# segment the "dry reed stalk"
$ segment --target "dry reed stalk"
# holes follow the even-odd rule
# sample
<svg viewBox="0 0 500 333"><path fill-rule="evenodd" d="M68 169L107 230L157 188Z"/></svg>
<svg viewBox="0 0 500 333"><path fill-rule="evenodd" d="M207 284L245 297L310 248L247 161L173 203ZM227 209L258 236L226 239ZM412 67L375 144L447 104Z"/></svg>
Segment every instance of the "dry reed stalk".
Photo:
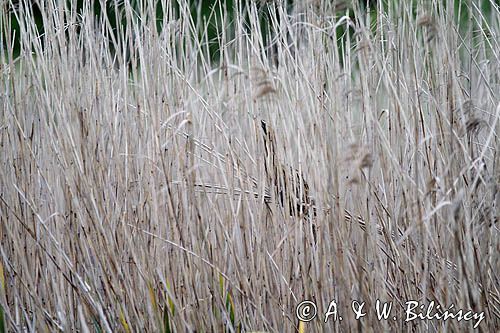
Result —
<svg viewBox="0 0 500 333"><path fill-rule="evenodd" d="M269 332L366 330L432 332L474 330L472 321L432 320L404 321L404 303L410 299L439 304L441 313L450 306L486 314L478 330L496 332L500 326L498 213L500 107L498 103L500 14L493 1L465 1L458 7L436 0L370 2L370 6L348 1L308 1L287 7L285 1L235 1L232 9L217 1L203 20L188 2L106 2L108 17L96 15L89 1L77 12L70 2L52 0L40 2L0 2L0 234L0 329L17 332L52 331L264 331ZM345 320L298 322L294 308L305 298L315 302L322 316L334 298ZM377 299L393 302L395 320L377 320L372 309ZM366 302L367 316L358 321L348 309L352 299ZM15 56L14 34L20 36L19 57ZM162 20L150 19L162 11Z"/></svg>

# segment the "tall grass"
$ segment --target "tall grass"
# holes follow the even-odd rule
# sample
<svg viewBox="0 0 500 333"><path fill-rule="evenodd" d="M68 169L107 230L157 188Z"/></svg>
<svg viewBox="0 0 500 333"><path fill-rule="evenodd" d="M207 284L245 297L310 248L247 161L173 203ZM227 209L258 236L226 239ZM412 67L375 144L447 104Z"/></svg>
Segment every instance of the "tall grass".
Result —
<svg viewBox="0 0 500 333"><path fill-rule="evenodd" d="M146 1L115 3L124 23L114 28L106 15L95 15L87 2L78 12L65 1L39 1L44 34L39 33L29 2L1 2L1 11L0 103L0 331L157 331L168 332L271 331L275 332L351 330L386 331L468 331L475 321L425 320L405 322L404 305L408 299L482 313L486 316L478 330L494 332L500 328L498 192L499 180L500 11L495 1L465 1L458 7L444 1L381 2L369 9L354 2L306 1L289 5L281 1L235 1L232 9L215 0L211 20L195 20L188 1ZM316 301L321 318L299 325L294 308L304 299ZM374 309L377 299L393 302L395 320L377 320ZM303 197L308 194L314 215L282 202ZM332 298L337 302L343 321L322 320ZM365 302L366 316L356 321L350 308L352 299ZM265 171L272 164L301 176L274 178ZM273 131L274 150L266 150L262 121ZM13 40L20 37L20 56L14 57ZM19 23L17 38L10 27L14 16Z"/></svg>

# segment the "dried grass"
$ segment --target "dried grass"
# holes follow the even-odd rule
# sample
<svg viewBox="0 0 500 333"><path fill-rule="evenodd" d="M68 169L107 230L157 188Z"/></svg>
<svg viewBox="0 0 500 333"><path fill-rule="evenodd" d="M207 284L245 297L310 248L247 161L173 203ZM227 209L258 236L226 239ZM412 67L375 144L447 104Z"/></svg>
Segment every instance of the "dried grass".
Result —
<svg viewBox="0 0 500 333"><path fill-rule="evenodd" d="M500 13L492 0L492 14L487 18L473 2L468 25L459 24L443 1L392 2L387 8L373 6L378 15L367 15L363 6L319 0L298 7L288 15L281 1L237 3L231 19L218 5L214 7L223 28L217 40L209 42L207 32L198 38L186 1L179 1L178 13L166 2L164 29L158 32L149 1L138 13L122 0L127 26L117 40L108 21L95 19L89 6L79 16L60 1L46 1L43 11L44 36L37 33L32 13L19 3L16 10L20 23L22 54L14 59L7 10L0 14L5 47L0 55L0 108L0 315L8 331L263 331L288 332L300 330L294 308L304 299L314 300L322 316L335 298L345 320L323 322L322 318L300 325L301 332L344 330L437 332L471 330L474 321L404 321L404 302L412 300L486 313L479 329L494 332L500 328L498 205L499 167ZM394 320L377 320L374 308L377 299L394 302ZM274 49L272 57L262 37L261 12L268 14ZM353 300L365 301L369 314L356 321L349 304ZM217 62L208 53L207 42L218 44L221 57ZM273 131L271 151L262 130L262 121ZM353 33L337 34L339 26ZM357 16L355 20L343 15L349 11ZM274 175L269 168L283 170ZM313 205L314 215L305 212Z"/></svg>

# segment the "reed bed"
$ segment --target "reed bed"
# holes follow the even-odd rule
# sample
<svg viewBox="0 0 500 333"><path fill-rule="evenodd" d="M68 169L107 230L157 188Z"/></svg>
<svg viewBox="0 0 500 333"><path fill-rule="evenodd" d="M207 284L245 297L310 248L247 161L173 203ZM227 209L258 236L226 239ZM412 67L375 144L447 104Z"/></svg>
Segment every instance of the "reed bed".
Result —
<svg viewBox="0 0 500 333"><path fill-rule="evenodd" d="M195 12L188 1L120 1L113 4L121 24L114 26L107 14L96 15L89 1L77 10L73 1L37 1L43 30L37 25L32 2L0 1L2 50L0 56L0 331L161 332L286 332L357 331L432 332L477 330L490 333L500 329L499 226L500 9L495 1L464 1L457 7L446 1L380 1L370 7L351 1L253 1L215 2L208 16ZM461 310L485 314L480 324L477 320L405 320L405 303L411 300L441 307L432 313ZM315 302L319 316L310 322L298 321L295 308L305 299ZM374 310L378 300L394 304L390 319L379 321ZM357 319L350 306L354 300L365 303L366 316ZM333 299L343 320L324 319ZM13 40L20 42L20 53L15 55ZM11 29L15 18L20 28Z"/></svg>

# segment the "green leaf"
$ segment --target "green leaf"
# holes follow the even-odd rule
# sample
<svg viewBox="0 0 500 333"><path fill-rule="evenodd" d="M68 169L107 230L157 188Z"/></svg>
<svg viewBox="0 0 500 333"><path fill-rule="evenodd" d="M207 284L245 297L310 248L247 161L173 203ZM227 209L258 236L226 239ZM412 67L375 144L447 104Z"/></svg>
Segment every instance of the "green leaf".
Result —
<svg viewBox="0 0 500 333"><path fill-rule="evenodd" d="M0 333L4 333L7 332L5 323L3 307L0 303Z"/></svg>
<svg viewBox="0 0 500 333"><path fill-rule="evenodd" d="M94 316L93 318L93 322L95 330L98 333L102 333L102 330L99 323L95 318Z"/></svg>
<svg viewBox="0 0 500 333"><path fill-rule="evenodd" d="M165 306L163 312L163 328L164 326L163 332L167 333L171 333L171 328L169 315L168 311L169 313L168 307Z"/></svg>

